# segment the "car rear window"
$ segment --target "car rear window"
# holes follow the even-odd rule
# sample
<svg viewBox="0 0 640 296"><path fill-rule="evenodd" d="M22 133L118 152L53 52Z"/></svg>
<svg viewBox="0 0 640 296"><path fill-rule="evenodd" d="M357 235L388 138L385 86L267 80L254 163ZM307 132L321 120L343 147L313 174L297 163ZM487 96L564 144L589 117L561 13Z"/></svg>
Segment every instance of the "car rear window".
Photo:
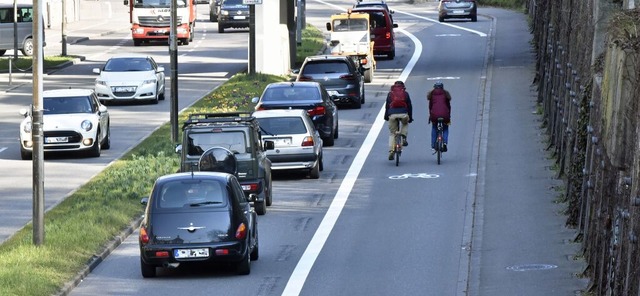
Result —
<svg viewBox="0 0 640 296"><path fill-rule="evenodd" d="M160 189L157 198L156 206L159 208L197 208L207 206L218 206L225 205L228 198L228 193L225 184L217 180L190 179L188 180L183 180L167 182Z"/></svg>
<svg viewBox="0 0 640 296"><path fill-rule="evenodd" d="M384 13L382 12L370 12L369 14L372 27L375 28L386 28L387 26L386 18Z"/></svg>
<svg viewBox="0 0 640 296"><path fill-rule="evenodd" d="M309 74L318 74L341 73L349 73L349 67L345 62L341 61L324 61L322 62L310 62L304 65L302 70L302 74L308 75Z"/></svg>
<svg viewBox="0 0 640 296"><path fill-rule="evenodd" d="M45 115L52 114L59 114L82 113L91 113L92 111L91 103L89 98L85 96L76 96L72 97L66 97L44 98L43 101L43 110Z"/></svg>
<svg viewBox="0 0 640 296"><path fill-rule="evenodd" d="M291 134L306 134L307 130L305 126L302 118L298 117L274 117L270 118L259 118L258 120L262 129L268 134L278 135Z"/></svg>
<svg viewBox="0 0 640 296"><path fill-rule="evenodd" d="M234 153L247 153L248 151L245 134L241 131L223 131L219 132L190 133L188 137L188 148L187 146L188 155L193 156L198 156L203 154L207 150L213 147L222 147L228 149Z"/></svg>
<svg viewBox="0 0 640 296"><path fill-rule="evenodd" d="M318 88L314 87L293 87L288 86L284 87L271 87L266 89L262 97L262 102L279 101L289 101L293 100L302 101L317 101L321 99Z"/></svg>

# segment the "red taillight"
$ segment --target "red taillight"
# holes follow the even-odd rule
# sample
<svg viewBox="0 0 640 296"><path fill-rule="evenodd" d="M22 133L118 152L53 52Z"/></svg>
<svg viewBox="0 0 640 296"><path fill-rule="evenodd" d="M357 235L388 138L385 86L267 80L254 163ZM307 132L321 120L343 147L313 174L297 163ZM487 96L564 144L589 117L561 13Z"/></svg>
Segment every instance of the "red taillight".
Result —
<svg viewBox="0 0 640 296"><path fill-rule="evenodd" d="M364 58L360 60L360 62L362 65L366 65L368 62L369 61L365 58Z"/></svg>
<svg viewBox="0 0 640 296"><path fill-rule="evenodd" d="M245 224L243 223L241 223L238 227L235 234L236 239L238 239L240 240L245 238L247 234L247 229Z"/></svg>
<svg viewBox="0 0 640 296"><path fill-rule="evenodd" d="M309 136L306 136L303 140L302 144L300 145L303 146L313 146L314 144L313 138Z"/></svg>
<svg viewBox="0 0 640 296"><path fill-rule="evenodd" d="M385 34L385 38L388 39L392 38L391 37L391 33L389 32L388 32Z"/></svg>
<svg viewBox="0 0 640 296"><path fill-rule="evenodd" d="M267 110L261 105L259 105L255 107L256 111Z"/></svg>
<svg viewBox="0 0 640 296"><path fill-rule="evenodd" d="M149 241L149 237L147 233L146 228L142 227L140 228L139 237L139 241L144 244L148 243Z"/></svg>
<svg viewBox="0 0 640 296"><path fill-rule="evenodd" d="M349 80L355 80L356 77L353 75L351 74L347 74L349 75L342 75L339 77L340 79Z"/></svg>
<svg viewBox="0 0 640 296"><path fill-rule="evenodd" d="M260 183L250 183L246 184L241 184L242 189L245 191L256 191L260 189L259 184Z"/></svg>
<svg viewBox="0 0 640 296"><path fill-rule="evenodd" d="M324 115L326 111L324 106L317 106L307 111L310 117L313 117L319 115Z"/></svg>
<svg viewBox="0 0 640 296"><path fill-rule="evenodd" d="M298 79L298 81L312 81L312 78L308 76L299 76Z"/></svg>
<svg viewBox="0 0 640 296"><path fill-rule="evenodd" d="M227 255L229 254L229 250L227 249L216 249L215 252L216 255Z"/></svg>
<svg viewBox="0 0 640 296"><path fill-rule="evenodd" d="M168 258L169 256L169 252L167 251L156 251L155 254L156 257L161 258Z"/></svg>

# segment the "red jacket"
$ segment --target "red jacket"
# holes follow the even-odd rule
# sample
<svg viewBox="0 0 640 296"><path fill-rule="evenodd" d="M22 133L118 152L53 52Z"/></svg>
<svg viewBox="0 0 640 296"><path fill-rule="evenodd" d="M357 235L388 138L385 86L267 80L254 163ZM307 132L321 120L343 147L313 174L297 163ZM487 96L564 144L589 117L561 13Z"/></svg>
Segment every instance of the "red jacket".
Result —
<svg viewBox="0 0 640 296"><path fill-rule="evenodd" d="M445 123L450 123L451 114L451 105L450 103L451 99L451 95L447 90L441 89L436 88L427 94L427 99L429 103L429 115L430 113L429 121L434 124L440 116L445 119Z"/></svg>

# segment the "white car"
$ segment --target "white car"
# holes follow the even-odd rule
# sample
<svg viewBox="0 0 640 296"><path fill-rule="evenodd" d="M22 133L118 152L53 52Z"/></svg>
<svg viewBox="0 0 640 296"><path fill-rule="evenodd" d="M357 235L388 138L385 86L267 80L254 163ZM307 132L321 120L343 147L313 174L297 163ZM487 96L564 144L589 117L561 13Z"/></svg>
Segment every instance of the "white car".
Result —
<svg viewBox="0 0 640 296"><path fill-rule="evenodd" d="M95 91L100 101L104 102L121 100L124 101L135 101L140 100L157 104L159 100L164 100L165 96L165 78L164 67L158 65L152 57L148 56L121 56L110 58L102 68L94 68L92 72L100 75L95 81Z"/></svg>
<svg viewBox="0 0 640 296"><path fill-rule="evenodd" d="M79 151L86 152L90 156L99 157L102 149L110 149L110 120L107 107L101 104L93 90L89 89L59 89L43 91L43 144L44 152L61 151ZM21 159L27 160L32 158L33 145L32 132L32 111L27 109L22 109L18 112L25 117L20 125L20 143Z"/></svg>
<svg viewBox="0 0 640 296"><path fill-rule="evenodd" d="M298 170L305 171L311 179L318 179L323 168L323 155L322 150L323 142L320 136L306 110L298 109L272 109L252 112L252 116L256 118L259 122L262 140L274 141L275 150L267 150L267 157L272 162L271 170Z"/></svg>

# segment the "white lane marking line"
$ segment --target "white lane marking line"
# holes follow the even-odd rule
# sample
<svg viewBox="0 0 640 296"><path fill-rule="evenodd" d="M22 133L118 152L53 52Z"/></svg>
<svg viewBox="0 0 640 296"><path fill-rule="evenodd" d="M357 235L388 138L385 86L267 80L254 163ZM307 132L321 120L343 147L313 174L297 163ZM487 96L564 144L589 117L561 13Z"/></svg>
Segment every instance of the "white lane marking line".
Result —
<svg viewBox="0 0 640 296"><path fill-rule="evenodd" d="M438 34L434 36L438 37L459 37L463 35L460 34Z"/></svg>
<svg viewBox="0 0 640 296"><path fill-rule="evenodd" d="M0 153L8 149L8 147L3 147L1 148L0 149Z"/></svg>
<svg viewBox="0 0 640 296"><path fill-rule="evenodd" d="M448 77L428 77L427 80L456 80L460 79L460 77L456 77L450 76Z"/></svg>
<svg viewBox="0 0 640 296"><path fill-rule="evenodd" d="M382 106L372 126L348 171L323 219L302 256L298 262L289 279L282 295L299 295L308 276L316 260L336 223L362 168L384 124L383 114L384 112L384 106ZM420 57L422 50L422 43L413 35L402 29L397 30L409 37L415 44L413 55L409 62L397 80L407 81L406 80ZM343 9L334 5L319 0L317 1L339 9Z"/></svg>
<svg viewBox="0 0 640 296"><path fill-rule="evenodd" d="M487 34L479 31L459 26L448 23L440 22L437 20L430 18L425 17L411 13L397 10L393 9L395 13L399 13L407 15L432 22L460 30L466 31L477 35L481 37L487 37Z"/></svg>

